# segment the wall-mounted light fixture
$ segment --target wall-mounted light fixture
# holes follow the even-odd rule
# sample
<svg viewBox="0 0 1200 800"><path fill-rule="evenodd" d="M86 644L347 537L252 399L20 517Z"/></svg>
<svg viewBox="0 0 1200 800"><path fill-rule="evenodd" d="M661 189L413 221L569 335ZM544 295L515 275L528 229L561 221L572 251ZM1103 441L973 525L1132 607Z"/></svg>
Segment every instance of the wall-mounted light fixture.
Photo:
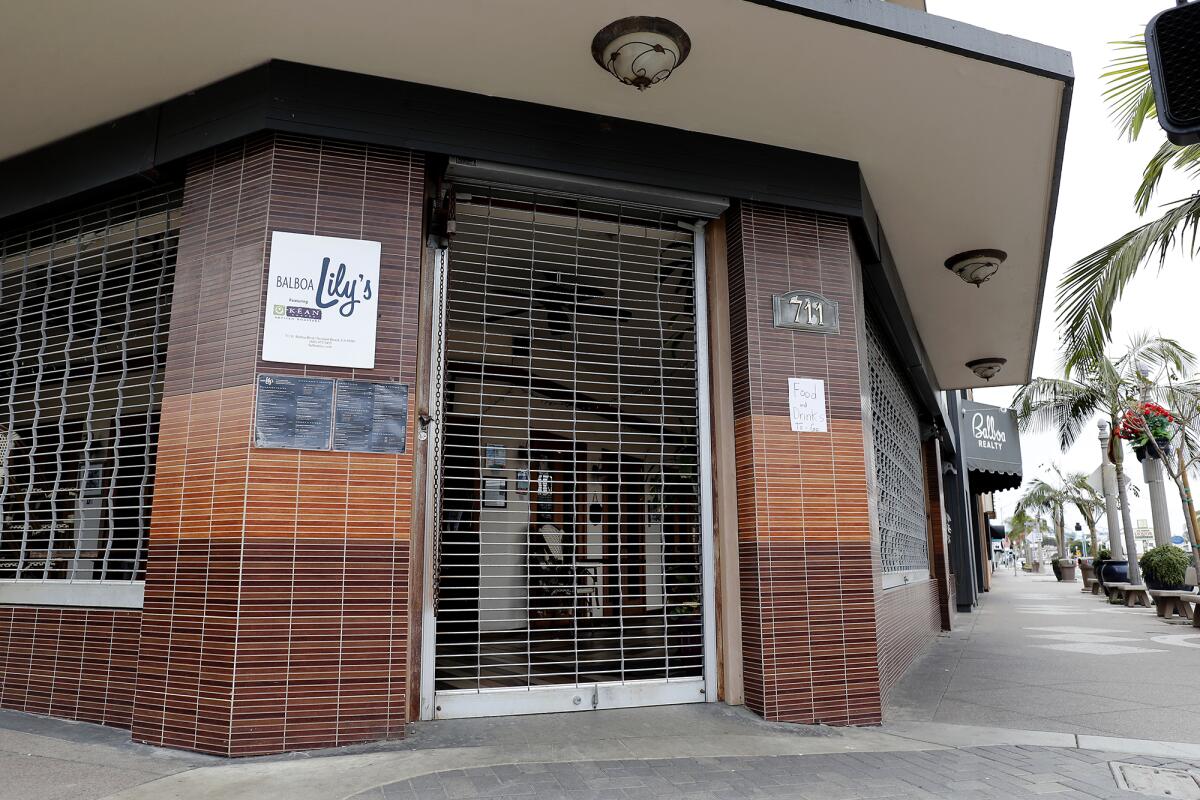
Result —
<svg viewBox="0 0 1200 800"><path fill-rule="evenodd" d="M592 42L592 54L597 63L620 81L641 91L667 79L688 56L691 45L689 36L675 23L659 17L634 16L621 19L610 24L597 33Z"/></svg>
<svg viewBox="0 0 1200 800"><path fill-rule="evenodd" d="M998 357L977 359L967 362L966 365L976 375L984 380L989 381L998 374L1006 363L1007 359Z"/></svg>
<svg viewBox="0 0 1200 800"><path fill-rule="evenodd" d="M956 254L945 261L946 268L952 271L964 281L978 287L995 275L1008 256L1004 251L995 249L979 249Z"/></svg>

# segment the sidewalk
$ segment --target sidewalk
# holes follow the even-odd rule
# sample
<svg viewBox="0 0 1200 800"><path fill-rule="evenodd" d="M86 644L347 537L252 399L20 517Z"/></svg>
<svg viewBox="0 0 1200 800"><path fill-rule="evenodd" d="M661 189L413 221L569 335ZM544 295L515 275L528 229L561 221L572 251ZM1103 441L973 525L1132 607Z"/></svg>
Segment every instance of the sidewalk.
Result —
<svg viewBox="0 0 1200 800"><path fill-rule="evenodd" d="M1155 637L1195 637L1194 629L1165 625L1152 612L1109 608L1073 587L1012 575L999 578L981 613L959 616L960 630L943 637L895 693L882 728L848 729L763 723L747 711L715 704L586 713L421 723L407 740L350 749L231 761L131 744L124 732L0 711L0 799L169 800L286 798L290 800L369 800L525 797L540 800L629 800L633 798L973 798L1091 798L1200 797L1200 783L1179 770L1200 773L1200 731L1187 720L1200 711L1184 680L1200 666L1197 649ZM1144 701L1120 700L1106 711L1091 682L1102 692L1137 689ZM1136 794L1119 789L1116 776L1160 784L1160 792ZM1159 769L1138 773L1136 764Z"/></svg>
<svg viewBox="0 0 1200 800"><path fill-rule="evenodd" d="M1179 619L1173 625L1157 617L1152 609L1109 606L1100 598L1080 592L1082 584L1058 584L1051 575L1014 577L1011 571L994 575L993 589L974 613L957 615L954 633L942 637L893 692L887 721L927 721L1200 743L1200 695L1193 689L1200 670L1200 631Z"/></svg>

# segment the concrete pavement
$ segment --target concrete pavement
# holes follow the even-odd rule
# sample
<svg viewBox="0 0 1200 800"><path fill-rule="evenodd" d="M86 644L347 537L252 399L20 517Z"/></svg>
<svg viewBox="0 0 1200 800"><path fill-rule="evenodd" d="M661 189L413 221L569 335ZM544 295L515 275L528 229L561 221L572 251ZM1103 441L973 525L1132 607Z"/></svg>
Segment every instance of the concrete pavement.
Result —
<svg viewBox="0 0 1200 800"><path fill-rule="evenodd" d="M994 575L993 588L975 613L958 615L953 633L943 636L893 692L887 721L923 721L1200 743L1200 695L1193 689L1200 670L1200 631L1181 620L1168 624L1149 609L1107 605L1101 598L1080 592L1081 583L1059 584L1050 576L1012 575L1011 571Z"/></svg>
<svg viewBox="0 0 1200 800"><path fill-rule="evenodd" d="M1186 681L1200 664L1200 630L1165 624L1145 609L1119 610L1045 578L1000 576L979 613L959 616L957 632L943 636L894 693L882 728L846 729L765 723L744 710L713 704L558 715L421 723L407 740L348 749L231 761L131 744L125 732L0 711L0 799L175 800L285 797L291 800L517 797L569 800L752 797L836 798L1139 797L1118 787L1130 769L1129 780L1174 781L1171 798L1191 796L1182 790L1200 774L1200 730L1189 721L1200 708Z"/></svg>

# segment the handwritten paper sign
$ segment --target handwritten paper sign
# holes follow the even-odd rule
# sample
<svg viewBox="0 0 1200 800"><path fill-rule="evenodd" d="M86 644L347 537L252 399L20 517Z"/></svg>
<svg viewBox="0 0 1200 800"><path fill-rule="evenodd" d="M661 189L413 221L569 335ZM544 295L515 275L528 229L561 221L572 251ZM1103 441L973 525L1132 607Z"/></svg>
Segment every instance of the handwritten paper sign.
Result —
<svg viewBox="0 0 1200 800"><path fill-rule="evenodd" d="M791 430L795 432L824 432L828 430L824 384L824 380L797 378L789 378L789 401Z"/></svg>

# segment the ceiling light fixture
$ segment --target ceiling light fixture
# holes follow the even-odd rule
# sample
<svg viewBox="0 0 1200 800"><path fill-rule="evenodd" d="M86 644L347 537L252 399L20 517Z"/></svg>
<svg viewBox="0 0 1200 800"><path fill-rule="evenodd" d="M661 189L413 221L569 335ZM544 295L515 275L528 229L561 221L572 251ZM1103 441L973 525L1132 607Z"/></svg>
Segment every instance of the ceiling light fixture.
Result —
<svg viewBox="0 0 1200 800"><path fill-rule="evenodd" d="M597 33L592 42L592 54L597 63L620 81L641 91L667 79L688 56L691 45L689 36L675 23L659 17L634 16L613 22Z"/></svg>
<svg viewBox="0 0 1200 800"><path fill-rule="evenodd" d="M976 375L988 382L999 373L1007 361L1005 358L992 357L973 360L966 363L966 366Z"/></svg>
<svg viewBox="0 0 1200 800"><path fill-rule="evenodd" d="M946 268L952 271L964 281L978 287L995 275L1008 256L1004 251L996 249L980 249L963 252L953 256L945 261Z"/></svg>

